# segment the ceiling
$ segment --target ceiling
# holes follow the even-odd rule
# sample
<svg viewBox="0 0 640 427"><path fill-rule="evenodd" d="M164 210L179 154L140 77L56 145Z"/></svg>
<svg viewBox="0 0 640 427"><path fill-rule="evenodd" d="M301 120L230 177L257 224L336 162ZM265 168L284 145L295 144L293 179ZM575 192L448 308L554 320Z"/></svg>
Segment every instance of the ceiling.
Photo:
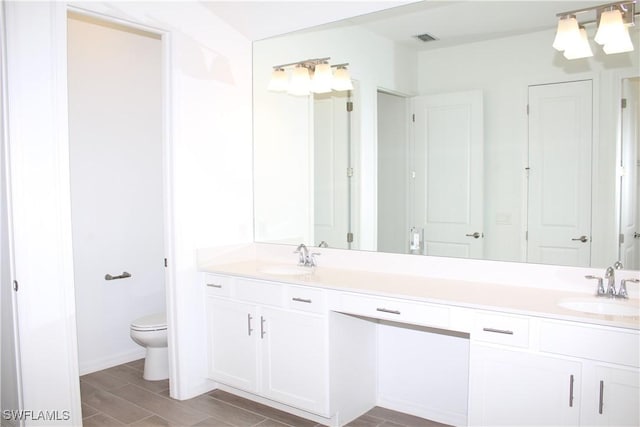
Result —
<svg viewBox="0 0 640 427"><path fill-rule="evenodd" d="M467 1L443 0L403 1L242 1L202 2L209 9L251 40L258 40L294 31L325 24L333 26L346 25L360 25L375 33L417 50L436 48L554 28L557 22L556 13L602 4L604 2L572 0L559 1L555 0L529 1L524 0L496 1L471 0ZM439 41L423 43L413 36L427 32ZM580 22L595 19L595 12L577 15Z"/></svg>

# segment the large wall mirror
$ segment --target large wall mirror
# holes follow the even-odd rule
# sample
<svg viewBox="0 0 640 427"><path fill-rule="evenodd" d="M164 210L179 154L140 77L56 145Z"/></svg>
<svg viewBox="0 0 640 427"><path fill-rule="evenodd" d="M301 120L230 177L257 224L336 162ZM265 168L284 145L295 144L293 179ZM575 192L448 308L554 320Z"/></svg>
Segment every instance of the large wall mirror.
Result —
<svg viewBox="0 0 640 427"><path fill-rule="evenodd" d="M596 24L585 22L594 57L569 60L552 47L557 23L556 14L602 3L574 1L479 1L467 2L425 1L254 42L254 123L255 241L306 245L413 254L579 266L605 267L620 259L626 268L640 269L639 185L640 24L630 29L635 51L608 55L593 40ZM327 56L331 64L348 63L354 90L299 96L267 90L273 66ZM579 22L596 20L595 12L578 15ZM436 40L423 41L414 36L428 34Z"/></svg>

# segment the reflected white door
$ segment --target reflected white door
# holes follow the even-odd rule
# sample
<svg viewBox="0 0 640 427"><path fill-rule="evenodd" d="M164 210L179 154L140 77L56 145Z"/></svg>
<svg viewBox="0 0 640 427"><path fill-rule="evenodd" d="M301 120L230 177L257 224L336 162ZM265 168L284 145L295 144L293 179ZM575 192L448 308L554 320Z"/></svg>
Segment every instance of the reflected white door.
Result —
<svg viewBox="0 0 640 427"><path fill-rule="evenodd" d="M591 239L591 161L592 139L592 82L588 80L529 87L529 153L528 228L527 261L537 263L576 266L590 266Z"/></svg>
<svg viewBox="0 0 640 427"><path fill-rule="evenodd" d="M640 113L640 78L623 79L623 97L626 101L626 106L621 110L622 124L622 141L621 158L623 174L621 178L621 228L620 259L626 269L640 269L640 226L639 222L640 210L640 198L638 194L638 188L640 188L640 125L639 121Z"/></svg>
<svg viewBox="0 0 640 427"><path fill-rule="evenodd" d="M348 91L314 95L314 136L313 140L314 152L314 232L313 243L317 246L323 241L327 243L329 247L346 249L350 246L347 237L350 230L350 179L348 172L350 160L349 131L349 113L347 109Z"/></svg>
<svg viewBox="0 0 640 427"><path fill-rule="evenodd" d="M470 91L417 97L413 99L414 122L413 189L413 225L424 228L424 254L429 255L469 258L483 258L483 100L481 91Z"/></svg>

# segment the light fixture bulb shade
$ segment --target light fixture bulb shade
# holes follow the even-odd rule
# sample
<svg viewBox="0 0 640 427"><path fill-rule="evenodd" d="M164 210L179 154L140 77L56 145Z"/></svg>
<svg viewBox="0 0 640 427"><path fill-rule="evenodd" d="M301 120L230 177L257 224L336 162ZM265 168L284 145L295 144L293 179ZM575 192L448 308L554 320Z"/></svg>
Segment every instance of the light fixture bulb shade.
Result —
<svg viewBox="0 0 640 427"><path fill-rule="evenodd" d="M605 45L619 37L621 31L624 31L625 27L622 17L621 11L617 9L601 12L598 28L594 40L601 45Z"/></svg>
<svg viewBox="0 0 640 427"><path fill-rule="evenodd" d="M607 54L614 54L628 52L633 51L634 47L630 37L629 30L624 24L620 31L616 31L614 35L609 39L603 47L603 51Z"/></svg>
<svg viewBox="0 0 640 427"><path fill-rule="evenodd" d="M302 65L298 65L293 69L289 86L288 91L289 94L300 96L309 95L310 91L310 83L311 81L308 69Z"/></svg>
<svg viewBox="0 0 640 427"><path fill-rule="evenodd" d="M270 91L283 92L287 90L288 85L288 81L286 73L284 69L280 68L274 70L272 73L271 79L268 85L267 89Z"/></svg>
<svg viewBox="0 0 640 427"><path fill-rule="evenodd" d="M321 63L316 65L310 88L312 92L317 93L329 93L332 89L332 81L333 75L331 67L328 63Z"/></svg>
<svg viewBox="0 0 640 427"><path fill-rule="evenodd" d="M556 34L553 44L554 48L559 51L563 51L573 46L577 43L579 43L580 37L580 32L577 20L574 16L559 19Z"/></svg>
<svg viewBox="0 0 640 427"><path fill-rule="evenodd" d="M588 39L586 31L584 28L580 28L580 40L572 46L568 47L564 52L565 58L570 59L576 59L583 58L592 57L593 55Z"/></svg>
<svg viewBox="0 0 640 427"><path fill-rule="evenodd" d="M349 71L344 67L338 67L335 71L333 75L332 88L337 91L342 91L353 90L353 86L350 75Z"/></svg>

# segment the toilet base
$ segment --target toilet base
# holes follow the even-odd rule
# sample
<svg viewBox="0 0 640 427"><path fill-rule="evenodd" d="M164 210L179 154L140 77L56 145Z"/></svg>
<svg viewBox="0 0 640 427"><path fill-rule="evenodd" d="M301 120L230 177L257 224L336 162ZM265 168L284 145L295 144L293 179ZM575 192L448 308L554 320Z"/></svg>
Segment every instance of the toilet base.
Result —
<svg viewBox="0 0 640 427"><path fill-rule="evenodd" d="M168 347L146 347L146 355L144 365L143 379L150 381L154 381L168 379L169 375L168 362Z"/></svg>

